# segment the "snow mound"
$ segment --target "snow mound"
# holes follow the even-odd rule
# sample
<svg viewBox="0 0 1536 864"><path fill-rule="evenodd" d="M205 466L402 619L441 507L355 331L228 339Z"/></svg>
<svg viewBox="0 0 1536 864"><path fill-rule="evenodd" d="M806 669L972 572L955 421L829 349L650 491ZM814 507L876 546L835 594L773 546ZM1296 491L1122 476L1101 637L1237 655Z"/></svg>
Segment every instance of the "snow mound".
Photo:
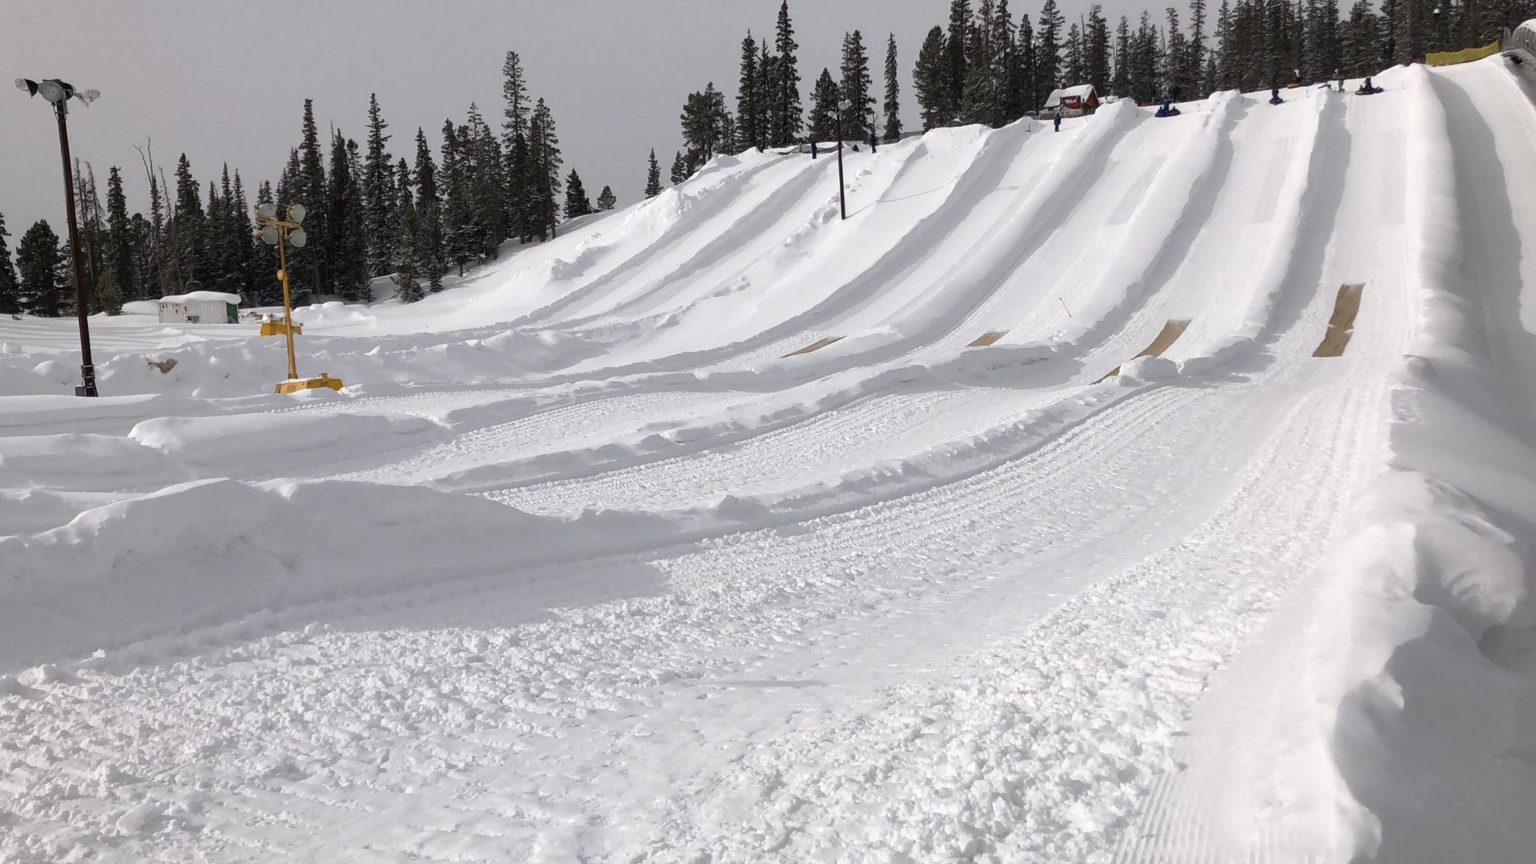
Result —
<svg viewBox="0 0 1536 864"><path fill-rule="evenodd" d="M534 516L487 500L414 488L339 481L246 483L223 479L188 483L84 512L65 526L34 535L0 538L0 671L10 672L115 646L224 624L263 611L349 598L470 575L495 573L557 559L587 557L664 539L669 523L639 514L589 513L570 519ZM138 659L154 659L153 644L140 650Z"/></svg>
<svg viewBox="0 0 1536 864"><path fill-rule="evenodd" d="M1120 371L1121 382L1127 384L1161 382L1171 380L1178 377L1178 366L1171 360L1160 357L1139 357L1125 364Z"/></svg>

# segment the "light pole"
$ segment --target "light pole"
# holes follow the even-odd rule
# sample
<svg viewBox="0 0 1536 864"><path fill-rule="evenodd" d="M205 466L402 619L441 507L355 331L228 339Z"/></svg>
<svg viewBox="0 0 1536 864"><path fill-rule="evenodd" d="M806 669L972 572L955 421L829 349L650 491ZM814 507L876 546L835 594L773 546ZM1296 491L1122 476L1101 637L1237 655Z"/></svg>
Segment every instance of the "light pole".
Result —
<svg viewBox="0 0 1536 864"><path fill-rule="evenodd" d="M66 199L67 228L71 253L77 316L82 354L82 385L76 387L76 396L98 397L88 326L88 305L85 292L83 264L77 226L72 172L66 120L68 102L72 97L87 105L101 94L95 90L76 90L72 85L57 79L47 79L40 82L29 79L16 79L16 86L30 95L40 95L53 106L58 126Z"/></svg>
<svg viewBox="0 0 1536 864"><path fill-rule="evenodd" d="M283 289L284 319L288 366L288 378L276 386L275 393L287 394L309 389L324 388L338 390L343 386L341 381L322 373L318 378L300 379L297 375L291 307L290 285L286 262L286 246L289 242L297 248L303 248L308 241L302 225L306 210L302 204L292 204L288 207L286 220L278 218L275 204L263 203L256 206L256 218L262 241L279 249L280 268L277 273Z"/></svg>
<svg viewBox="0 0 1536 864"><path fill-rule="evenodd" d="M851 102L845 99L840 99L837 104L837 120L838 140L837 145L839 188L841 219L845 221L847 219L845 187L843 161L843 140L844 136L843 123L843 116L851 107Z"/></svg>

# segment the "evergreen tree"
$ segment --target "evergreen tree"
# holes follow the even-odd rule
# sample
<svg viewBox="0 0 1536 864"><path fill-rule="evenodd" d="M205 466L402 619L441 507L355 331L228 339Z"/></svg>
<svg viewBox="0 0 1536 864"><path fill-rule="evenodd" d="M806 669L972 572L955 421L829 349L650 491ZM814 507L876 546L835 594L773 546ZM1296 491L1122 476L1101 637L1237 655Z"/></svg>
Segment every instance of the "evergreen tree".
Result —
<svg viewBox="0 0 1536 864"><path fill-rule="evenodd" d="M758 96L756 106L757 114L755 125L759 138L757 146L762 150L774 145L772 137L776 98L778 92L779 70L778 58L771 52L767 40L760 41L757 65L757 84L755 90Z"/></svg>
<svg viewBox="0 0 1536 864"><path fill-rule="evenodd" d="M1165 10L1167 23L1166 34L1166 46L1163 58L1162 82L1163 86L1160 95L1170 99L1180 99L1194 91L1193 82L1186 78L1187 72L1187 47L1180 23L1177 8L1169 6Z"/></svg>
<svg viewBox="0 0 1536 864"><path fill-rule="evenodd" d="M920 109L924 131L947 125L950 120L950 107L945 60L946 54L946 42L942 27L935 26L928 33L919 51L913 74L914 89Z"/></svg>
<svg viewBox="0 0 1536 864"><path fill-rule="evenodd" d="M251 209L248 203L241 176L237 169L234 175L231 207L229 243L232 249L231 255L234 262L234 269L238 276L239 293L247 305L258 305L258 280L262 273L256 266L254 228Z"/></svg>
<svg viewBox="0 0 1536 864"><path fill-rule="evenodd" d="M1356 76L1370 73L1364 72L1381 58L1381 50L1379 42L1380 26L1370 0L1356 0L1350 11L1350 15L1344 30L1342 42L1342 74Z"/></svg>
<svg viewBox="0 0 1536 864"><path fill-rule="evenodd" d="M159 179L146 166L146 171L150 176L150 209L148 253L150 257L149 266L153 281L145 281L146 296L164 296L170 293L170 276L162 249L162 242L166 227L163 201ZM153 293L148 290L152 285Z"/></svg>
<svg viewBox="0 0 1536 864"><path fill-rule="evenodd" d="M837 103L839 98L838 85L825 67L817 80L813 95L812 106L807 122L809 134L814 141L823 142L836 140L838 136L837 127Z"/></svg>
<svg viewBox="0 0 1536 864"><path fill-rule="evenodd" d="M436 177L437 172L423 131L419 126L416 138L416 160L415 164L416 202L414 208L415 276L424 276L428 279L430 290L435 293L442 289L442 277L447 265L442 212Z"/></svg>
<svg viewBox="0 0 1536 864"><path fill-rule="evenodd" d="M1015 28L1007 0L996 0L990 22L989 32L992 48L992 66L991 75L997 99L997 113L990 121L996 126L1006 125L1022 117L1026 110L1025 104L1027 100L1022 89L1021 58L1014 36Z"/></svg>
<svg viewBox="0 0 1536 864"><path fill-rule="evenodd" d="M1208 53L1205 45L1206 35L1206 0L1190 0L1190 34L1187 47L1184 77L1194 89L1194 94L1203 97L1210 94L1213 88L1205 84L1204 79ZM1337 0L1328 0L1331 4Z"/></svg>
<svg viewBox="0 0 1536 864"><path fill-rule="evenodd" d="M1018 116L1038 110L1040 104L1037 100L1039 90L1038 77L1037 46L1030 17L1027 13L1021 15L1016 40L1018 59L1015 70L1016 82L1014 86L1018 103Z"/></svg>
<svg viewBox="0 0 1536 864"><path fill-rule="evenodd" d="M963 109L967 71L967 53L970 46L972 22L972 14L969 0L951 0L949 24L944 43L945 108L949 123L962 122L961 117Z"/></svg>
<svg viewBox="0 0 1536 864"><path fill-rule="evenodd" d="M763 137L758 126L760 113L759 102L764 96L758 90L760 83L757 44L749 30L741 45L740 73L738 83L736 137L735 146L741 150L756 147L761 149Z"/></svg>
<svg viewBox="0 0 1536 864"><path fill-rule="evenodd" d="M1129 79L1131 97L1138 103L1145 104L1153 102L1157 97L1160 83L1158 78L1159 62L1159 35L1156 27L1153 23L1149 12L1144 11L1132 45Z"/></svg>
<svg viewBox="0 0 1536 864"><path fill-rule="evenodd" d="M616 198L610 186L605 185L602 190L597 200L597 211L604 212L613 210L616 205Z"/></svg>
<svg viewBox="0 0 1536 864"><path fill-rule="evenodd" d="M462 154L462 148L458 130L451 121L444 121L441 155L441 177L439 185L443 193L443 213L442 218L446 255L457 267L458 275L462 276L466 265L475 258L477 246L474 234L473 211L469 195L471 178L467 176L467 164Z"/></svg>
<svg viewBox="0 0 1536 864"><path fill-rule="evenodd" d="M902 124L900 115L899 72L896 41L893 34L889 34L885 64L885 90L883 107L884 121L883 140L887 143L893 143L900 140L902 133Z"/></svg>
<svg viewBox="0 0 1536 864"><path fill-rule="evenodd" d="M515 52L508 51L503 68L504 119L502 129L502 148L506 161L504 172L505 198L503 220L508 232L526 238L524 227L529 221L524 196L529 183L527 160L528 156L527 145L530 130L531 110L528 100L527 87L519 55ZM418 203L418 224L425 218ZM523 142L522 149L517 146L520 138Z"/></svg>
<svg viewBox="0 0 1536 864"><path fill-rule="evenodd" d="M564 218L569 219L587 215L593 212L592 207L576 169L572 168L567 178L565 192Z"/></svg>
<svg viewBox="0 0 1536 864"><path fill-rule="evenodd" d="M1121 16L1115 35L1115 56L1111 81L1111 89L1114 94L1121 97L1130 97L1129 76L1131 64L1131 39L1128 21L1125 16Z"/></svg>
<svg viewBox="0 0 1536 864"><path fill-rule="evenodd" d="M366 158L361 181L363 199L366 203L365 226L371 276L384 276L392 270L394 245L398 231L395 223L397 202L394 179L392 175L393 159L385 147L391 136L384 133L389 126L382 118L376 94L370 94L367 146Z"/></svg>
<svg viewBox="0 0 1536 864"><path fill-rule="evenodd" d="M1061 86L1076 86L1082 82L1086 74L1084 62L1083 39L1081 28L1076 21L1069 26L1064 44L1064 61Z"/></svg>
<svg viewBox="0 0 1536 864"><path fill-rule="evenodd" d="M461 134L461 141L465 146L471 179L470 197L476 236L478 240L477 254L483 259L496 258L501 243L511 235L507 220L505 161L498 139L481 115L475 104L471 103L466 125L467 137Z"/></svg>
<svg viewBox="0 0 1536 864"><path fill-rule="evenodd" d="M59 239L45 220L39 220L22 235L17 248L18 302L21 309L29 314L44 317L57 317L65 311L66 303L60 276L61 270L66 266Z"/></svg>
<svg viewBox="0 0 1536 864"><path fill-rule="evenodd" d="M371 273L368 257L367 235L364 220L364 204L352 168L351 152L355 152L357 144L347 141L339 131L332 134L331 161L325 205L325 221L330 228L325 245L333 276L333 290L348 302L370 301L369 284Z"/></svg>
<svg viewBox="0 0 1536 864"><path fill-rule="evenodd" d="M1109 29L1100 4L1094 3L1089 10L1084 38L1084 61L1086 81L1101 95L1109 92L1110 82L1110 48ZM1204 0L1192 0L1192 2L1203 4Z"/></svg>
<svg viewBox="0 0 1536 864"><path fill-rule="evenodd" d="M661 172L654 148L652 148L649 155L646 184L644 190L645 198L653 198L661 193Z"/></svg>
<svg viewBox="0 0 1536 864"><path fill-rule="evenodd" d="M1036 32L1036 59L1037 79L1036 104L1042 104L1051 91L1061 86L1061 54L1064 20L1055 0L1045 0L1038 21Z"/></svg>
<svg viewBox="0 0 1536 864"><path fill-rule="evenodd" d="M133 237L119 168L112 166L108 175L107 208L107 228L105 269L117 294L117 310L121 311L121 300L140 297L133 257ZM10 262L3 245L3 225L0 225L0 282L4 282ZM0 283L0 296L4 294L4 286Z"/></svg>
<svg viewBox="0 0 1536 864"><path fill-rule="evenodd" d="M556 235L559 212L555 201L561 190L560 171L562 159L552 113L542 97L536 103L530 122L528 167L524 197L526 202L528 216L524 233L530 238L536 236L543 241Z"/></svg>
<svg viewBox="0 0 1536 864"><path fill-rule="evenodd" d="M289 257L290 280L297 306L311 301L314 295L332 292L329 268L325 253L329 228L325 218L326 180L317 127L314 118L312 100L305 98L299 152L299 172L295 178L296 188L292 189L293 200L288 203L302 203L306 209L305 230L311 242L307 248L295 250Z"/></svg>
<svg viewBox="0 0 1536 864"><path fill-rule="evenodd" d="M689 94L680 118L686 150L688 170L690 174L718 153L722 145L729 141L730 118L725 106L724 97L710 81L704 91Z"/></svg>
<svg viewBox="0 0 1536 864"><path fill-rule="evenodd" d="M0 314L15 315L20 314L20 290L10 250L6 239L9 235L5 225L4 215L0 212Z"/></svg>
<svg viewBox="0 0 1536 864"><path fill-rule="evenodd" d="M279 258L276 248L262 243L251 243L250 267L254 284L254 297L258 305L276 305L281 302L281 287L275 276L279 266ZM273 203L278 209L279 214L283 212L277 201L272 185L268 180L259 184L255 204Z"/></svg>
<svg viewBox="0 0 1536 864"><path fill-rule="evenodd" d="M771 146L781 147L794 145L803 128L800 83L796 53L799 46L794 39L793 27L790 19L787 0L782 0L776 30L776 56L774 64L775 82L774 105L770 123L770 136Z"/></svg>
<svg viewBox="0 0 1536 864"><path fill-rule="evenodd" d="M413 200L409 168L402 158L399 163L397 175L398 184L397 193L398 197L399 231L395 245L394 261L396 296L404 303L413 303L421 300L423 295L417 276L418 241L417 236L417 215Z"/></svg>
<svg viewBox="0 0 1536 864"><path fill-rule="evenodd" d="M995 74L995 48L992 30L992 18L995 13L994 0L982 0L977 16L969 30L965 62L966 78L963 90L961 113L962 122L997 126L1002 112Z"/></svg>
<svg viewBox="0 0 1536 864"><path fill-rule="evenodd" d="M679 150L675 155L670 174L670 181L672 185L676 186L686 181L690 174L687 162L684 158L682 153Z"/></svg>
<svg viewBox="0 0 1536 864"><path fill-rule="evenodd" d="M201 202L199 185L192 176L189 161L184 153L179 157L176 173L176 200L172 218L173 248L178 278L178 292L184 292L202 288L203 230L206 217Z"/></svg>
<svg viewBox="0 0 1536 864"><path fill-rule="evenodd" d="M843 115L843 135L845 140L862 142L869 140L874 131L875 105L868 55L859 29L845 35L843 42L839 89L843 100L847 101L851 106Z"/></svg>

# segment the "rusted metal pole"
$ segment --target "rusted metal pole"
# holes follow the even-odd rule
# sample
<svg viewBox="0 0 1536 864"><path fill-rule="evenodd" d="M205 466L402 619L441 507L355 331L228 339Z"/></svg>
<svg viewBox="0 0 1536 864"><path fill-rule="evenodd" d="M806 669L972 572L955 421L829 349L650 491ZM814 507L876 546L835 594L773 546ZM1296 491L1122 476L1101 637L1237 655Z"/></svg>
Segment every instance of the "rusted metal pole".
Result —
<svg viewBox="0 0 1536 864"><path fill-rule="evenodd" d="M71 252L77 316L82 354L82 386L77 389L77 395L88 397L98 396L90 342L88 319L88 302L85 290L82 255L76 221L76 212L66 118L66 100L61 100L54 105L59 133L66 198L67 228Z"/></svg>

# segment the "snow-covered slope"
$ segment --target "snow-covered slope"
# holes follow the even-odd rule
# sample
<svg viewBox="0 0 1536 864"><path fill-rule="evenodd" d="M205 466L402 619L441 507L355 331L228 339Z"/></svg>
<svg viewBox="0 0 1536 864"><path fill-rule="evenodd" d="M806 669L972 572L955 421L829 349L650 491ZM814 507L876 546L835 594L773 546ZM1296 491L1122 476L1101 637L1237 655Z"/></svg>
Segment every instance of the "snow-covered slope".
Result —
<svg viewBox="0 0 1536 864"><path fill-rule="evenodd" d="M1382 95L1220 93L1164 120L1123 102L1061 127L953 128L846 158L849 220L839 220L835 159L769 152L723 157L656 199L574 225L551 243L514 249L419 304L304 308L300 371L337 374L351 386L294 399L267 392L285 372L281 347L244 326L164 327L139 316L94 320L104 399L75 400L69 322L0 320L0 860L412 861L1521 861L1536 844L1536 386L1536 197L1536 102L1498 58L1458 68L1385 72Z"/></svg>

